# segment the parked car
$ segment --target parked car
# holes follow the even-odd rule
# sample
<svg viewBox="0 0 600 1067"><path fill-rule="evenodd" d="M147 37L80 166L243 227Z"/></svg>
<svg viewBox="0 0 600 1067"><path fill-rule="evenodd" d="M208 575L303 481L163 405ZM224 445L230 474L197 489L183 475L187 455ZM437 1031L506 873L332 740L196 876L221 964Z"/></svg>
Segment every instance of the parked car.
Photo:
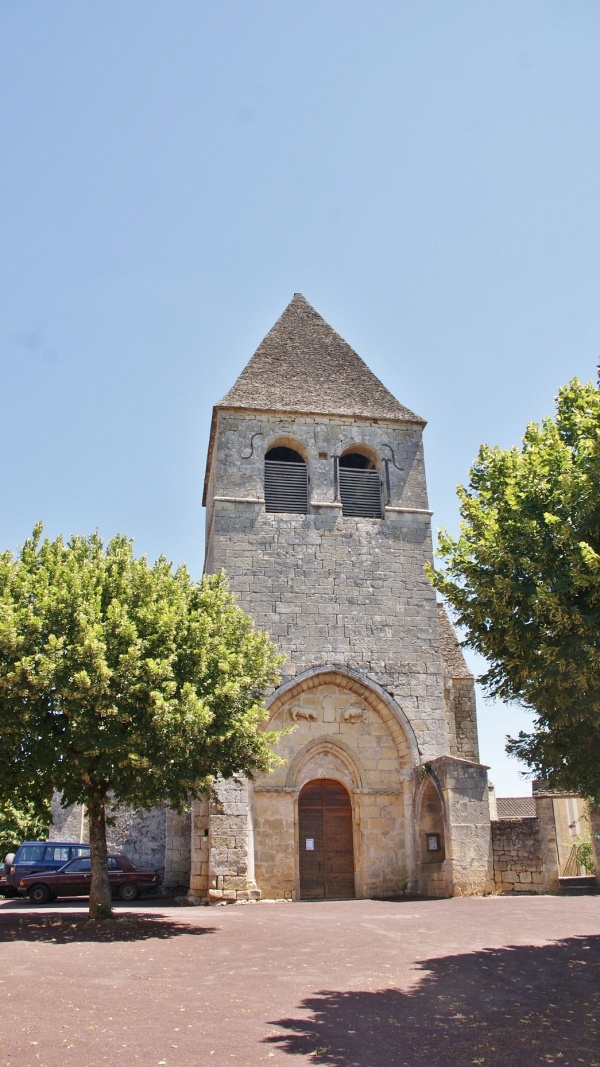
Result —
<svg viewBox="0 0 600 1067"><path fill-rule="evenodd" d="M17 896L18 894L16 887L8 885L6 878L6 865L0 862L0 896L11 897Z"/></svg>
<svg viewBox="0 0 600 1067"><path fill-rule="evenodd" d="M18 848L14 856L8 855L6 859L6 879L8 887L14 887L16 893L21 878L39 872L49 872L58 870L71 860L78 857L90 855L90 845L85 843L52 841L24 841Z"/></svg>
<svg viewBox="0 0 600 1067"><path fill-rule="evenodd" d="M32 903L45 904L58 897L75 896L89 896L91 873L91 859L85 855L70 861L57 871L38 872L20 877L18 888L20 896L27 896ZM129 902L136 900L140 894L156 889L161 880L162 870L137 867L128 857L118 854L108 854L108 875L112 893Z"/></svg>

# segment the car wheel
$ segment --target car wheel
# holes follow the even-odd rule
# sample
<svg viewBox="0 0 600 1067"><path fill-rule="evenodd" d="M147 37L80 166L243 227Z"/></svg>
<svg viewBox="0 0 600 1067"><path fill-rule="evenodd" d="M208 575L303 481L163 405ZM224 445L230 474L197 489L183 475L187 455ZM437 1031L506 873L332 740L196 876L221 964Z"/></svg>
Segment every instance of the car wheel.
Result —
<svg viewBox="0 0 600 1067"><path fill-rule="evenodd" d="M42 883L37 883L30 887L28 891L28 896L31 903L41 905L48 903L51 898L51 894L50 891L46 885Z"/></svg>
<svg viewBox="0 0 600 1067"><path fill-rule="evenodd" d="M124 883L119 888L119 897L123 900L130 902L135 901L139 895L139 891L137 885L133 883Z"/></svg>

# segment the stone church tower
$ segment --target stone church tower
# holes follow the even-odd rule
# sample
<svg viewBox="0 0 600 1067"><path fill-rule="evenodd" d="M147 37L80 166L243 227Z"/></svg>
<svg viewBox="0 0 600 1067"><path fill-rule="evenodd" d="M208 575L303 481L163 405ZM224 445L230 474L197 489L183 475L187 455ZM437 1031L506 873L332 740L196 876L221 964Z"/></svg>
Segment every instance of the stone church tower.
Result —
<svg viewBox="0 0 600 1067"><path fill-rule="evenodd" d="M269 697L270 728L294 727L277 746L286 763L252 783L220 783L220 803L198 802L193 809L191 894L207 899L367 897L397 895L407 891L444 895L487 892L490 888L489 815L486 768L478 763L474 687L451 626L423 572L433 553L422 446L423 420L396 400L348 345L297 293L228 393L214 408L205 483L207 573L224 569L239 603L286 653L280 687Z"/></svg>

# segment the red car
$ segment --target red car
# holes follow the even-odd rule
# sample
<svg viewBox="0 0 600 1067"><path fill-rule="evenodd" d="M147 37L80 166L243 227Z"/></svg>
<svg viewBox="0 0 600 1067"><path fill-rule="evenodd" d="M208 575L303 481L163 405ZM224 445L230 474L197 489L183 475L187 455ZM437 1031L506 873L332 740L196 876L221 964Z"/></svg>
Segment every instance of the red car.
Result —
<svg viewBox="0 0 600 1067"><path fill-rule="evenodd" d="M44 904L59 897L72 896L89 896L91 873L91 858L82 856L72 860L56 871L40 872L22 877L19 881L18 889L21 896L28 896L31 903ZM108 875L113 895L117 894L121 899L130 902L136 900L141 893L156 889L160 883L162 871L153 869L136 867L134 863L124 855L116 854L108 854Z"/></svg>

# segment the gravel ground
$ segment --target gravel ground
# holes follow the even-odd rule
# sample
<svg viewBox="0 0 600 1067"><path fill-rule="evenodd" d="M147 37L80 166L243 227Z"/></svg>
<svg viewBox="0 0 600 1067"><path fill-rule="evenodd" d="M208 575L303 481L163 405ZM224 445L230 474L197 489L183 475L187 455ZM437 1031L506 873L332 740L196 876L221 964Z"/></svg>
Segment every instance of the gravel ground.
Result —
<svg viewBox="0 0 600 1067"><path fill-rule="evenodd" d="M86 920L87 901L35 908L24 900L0 903L1 1015L0 1064L10 1067L96 1067L106 1064L138 1063L155 1067L251 1067L264 1063L333 1065L337 1067L461 1067L535 1067L551 1063L600 1067L600 898L517 897L388 902L263 903L245 906L178 908L168 901L148 901L132 906L117 904L115 921L93 925Z"/></svg>

